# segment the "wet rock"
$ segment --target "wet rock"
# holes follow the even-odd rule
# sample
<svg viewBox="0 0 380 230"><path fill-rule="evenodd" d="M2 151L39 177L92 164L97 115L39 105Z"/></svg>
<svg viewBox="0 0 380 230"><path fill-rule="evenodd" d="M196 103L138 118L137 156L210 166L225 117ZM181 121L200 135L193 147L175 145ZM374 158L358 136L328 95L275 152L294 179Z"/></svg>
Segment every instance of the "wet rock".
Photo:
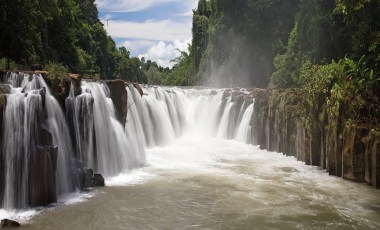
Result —
<svg viewBox="0 0 380 230"><path fill-rule="evenodd" d="M81 90L81 81L82 79L80 75L76 74L69 74L68 77L70 78L71 82L74 92L74 96L77 96L81 94L82 93Z"/></svg>
<svg viewBox="0 0 380 230"><path fill-rule="evenodd" d="M51 133L44 127L43 126L40 130L39 134L40 136L40 145L43 146L52 146L53 144L53 137Z"/></svg>
<svg viewBox="0 0 380 230"><path fill-rule="evenodd" d="M9 228L20 227L21 225L21 224L13 220L6 219L2 219L1 222L1 227L4 228Z"/></svg>
<svg viewBox="0 0 380 230"><path fill-rule="evenodd" d="M144 94L142 89L140 85L136 83L133 83L133 85L138 91L141 96L143 96L143 94Z"/></svg>
<svg viewBox="0 0 380 230"><path fill-rule="evenodd" d="M214 90L212 90L209 95L209 96L213 96L217 95L217 92Z"/></svg>
<svg viewBox="0 0 380 230"><path fill-rule="evenodd" d="M56 184L57 156L58 157L58 146L44 146L42 147L37 147L31 152L29 165L29 169L28 198L29 206L33 207L40 206L45 206L49 204L57 201Z"/></svg>
<svg viewBox="0 0 380 230"><path fill-rule="evenodd" d="M92 169L87 169L85 175L85 180L84 187L86 188L93 187L94 185L94 173Z"/></svg>
<svg viewBox="0 0 380 230"><path fill-rule="evenodd" d="M226 99L231 96L231 89L228 89L224 91L222 96L222 100L224 101L228 100Z"/></svg>
<svg viewBox="0 0 380 230"><path fill-rule="evenodd" d="M365 149L365 145L362 141L363 137L368 136L369 130L365 128L352 126L351 127L347 126L344 131L343 136L343 150L342 154L343 160L343 178L355 181L360 182L364 181L365 172L364 157Z"/></svg>
<svg viewBox="0 0 380 230"><path fill-rule="evenodd" d="M105 181L102 175L100 174L94 174L93 181L93 186L96 187L104 187L105 185Z"/></svg>
<svg viewBox="0 0 380 230"><path fill-rule="evenodd" d="M0 94L10 94L11 90L11 86L6 84L0 84Z"/></svg>
<svg viewBox="0 0 380 230"><path fill-rule="evenodd" d="M110 96L113 102L115 108L116 116L117 120L123 125L124 128L126 122L127 114L127 108L128 94L125 85L124 81L120 80L112 80L110 81L106 81L107 86L108 85L110 92Z"/></svg>
<svg viewBox="0 0 380 230"><path fill-rule="evenodd" d="M2 70L0 70L0 81L4 81L4 76L6 75L6 71Z"/></svg>

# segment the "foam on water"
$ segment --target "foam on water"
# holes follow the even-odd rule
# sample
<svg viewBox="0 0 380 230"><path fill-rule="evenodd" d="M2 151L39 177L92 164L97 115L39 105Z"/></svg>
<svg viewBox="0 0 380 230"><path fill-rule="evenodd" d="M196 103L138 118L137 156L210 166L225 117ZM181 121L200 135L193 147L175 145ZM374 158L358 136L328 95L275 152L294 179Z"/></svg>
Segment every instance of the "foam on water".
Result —
<svg viewBox="0 0 380 230"><path fill-rule="evenodd" d="M0 209L0 219L9 219L14 220L22 224L29 222L32 218L41 213L41 211L35 210L36 209L30 210L11 211Z"/></svg>

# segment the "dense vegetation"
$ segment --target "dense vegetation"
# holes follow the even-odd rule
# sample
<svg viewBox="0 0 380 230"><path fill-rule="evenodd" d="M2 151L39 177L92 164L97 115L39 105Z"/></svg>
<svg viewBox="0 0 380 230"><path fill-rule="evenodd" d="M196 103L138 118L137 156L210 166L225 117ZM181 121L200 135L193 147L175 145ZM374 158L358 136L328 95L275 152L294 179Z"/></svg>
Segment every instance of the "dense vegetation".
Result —
<svg viewBox="0 0 380 230"><path fill-rule="evenodd" d="M250 86L278 88L299 88L304 94L302 106L303 111L309 120L316 119L326 111L331 115L346 117L349 122L378 124L380 115L380 2L376 0L240 0L233 1L223 0L199 0L198 8L194 11L193 24L193 40L191 52L189 52L191 68L187 68L199 83L217 86Z"/></svg>
<svg viewBox="0 0 380 230"><path fill-rule="evenodd" d="M2 0L0 4L0 69L27 69L36 64L41 65L45 68L62 65L59 69L90 76L105 79L119 78L130 81L145 83L153 83L156 77L170 71L166 68L159 67L157 63L134 57L130 57L130 53L124 47L118 48L112 38L108 36L98 16L98 12L94 0Z"/></svg>

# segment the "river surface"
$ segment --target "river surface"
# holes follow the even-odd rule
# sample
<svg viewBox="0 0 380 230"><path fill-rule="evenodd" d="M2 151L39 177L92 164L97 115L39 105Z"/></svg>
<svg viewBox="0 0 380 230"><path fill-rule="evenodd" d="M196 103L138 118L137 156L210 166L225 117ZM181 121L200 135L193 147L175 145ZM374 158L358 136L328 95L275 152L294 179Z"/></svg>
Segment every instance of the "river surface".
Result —
<svg viewBox="0 0 380 230"><path fill-rule="evenodd" d="M48 207L14 212L15 201L26 198L26 189L22 190L19 196L15 196L14 180L23 185L27 179L26 175L6 177L9 185L6 189L5 201L11 203L0 210L0 219L6 218L15 219L23 224L22 229L208 229L380 229L380 191L366 185L351 182L328 175L317 167L307 166L293 158L260 149L256 146L245 144L251 143L252 135L250 122L254 106L254 99L234 100L232 94L226 98L224 89L212 90L203 90L151 87L144 88L144 97L133 87L127 87L129 98L127 123L125 127L116 121L114 108L105 84L83 82L82 95L68 98L68 105L72 106L72 113L76 115L74 121L77 139L81 144L77 146L88 168L97 168L106 178L106 187L69 195L64 188L72 186L72 181L65 179L68 169L66 164L74 148L70 143L68 134L57 127L67 127L63 113L52 96L47 100L52 122L50 129L61 150L57 177L59 192L59 202ZM30 85L34 94L20 94L22 87L15 91L15 105L24 105L25 96L37 96L40 100L38 85L45 85L41 75L36 75L30 83L28 75L9 74L10 83L23 82L26 86ZM23 110L7 106L10 111L8 119ZM10 153L19 147L20 140L13 138ZM25 129L19 121L11 123L6 120L4 124L13 124L21 130ZM96 135L96 155L91 141ZM11 158L7 164L10 168L15 162ZM249 95L248 91L241 89L240 94ZM85 118L84 123L76 118ZM27 138L33 135L26 131ZM20 151L20 156L28 156ZM10 126L9 130L16 129Z"/></svg>
<svg viewBox="0 0 380 230"><path fill-rule="evenodd" d="M147 166L106 180L108 187L93 190L70 204L51 208L29 219L22 229L380 229L380 191L362 184L354 183L330 176L318 168L307 166L291 157L287 157L280 154L260 150L255 146L240 143L236 141L186 135L165 147L157 147L147 150Z"/></svg>

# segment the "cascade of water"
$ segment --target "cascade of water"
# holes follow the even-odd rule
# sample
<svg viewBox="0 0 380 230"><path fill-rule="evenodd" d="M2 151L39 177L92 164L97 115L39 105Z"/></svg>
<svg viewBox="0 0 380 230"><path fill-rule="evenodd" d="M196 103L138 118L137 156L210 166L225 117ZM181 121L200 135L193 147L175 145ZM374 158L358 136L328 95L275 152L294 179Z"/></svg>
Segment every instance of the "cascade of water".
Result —
<svg viewBox="0 0 380 230"><path fill-rule="evenodd" d="M245 111L237 130L236 136L236 140L246 143L249 143L251 139L251 128L249 124L250 123L253 112L254 104L250 104Z"/></svg>
<svg viewBox="0 0 380 230"><path fill-rule="evenodd" d="M220 138L232 138L244 142L250 140L250 121L253 111L253 105L248 106L247 102L238 103L232 100L232 96L225 96L225 90L218 90L210 96L210 90L199 90L174 88L170 89L158 87L145 87L143 96L132 85L127 87L128 97L128 114L126 123L124 128L116 119L114 106L109 94L109 88L104 84L83 82L81 95L75 96L73 89L66 100L66 117L63 113L58 103L51 94L49 88L40 74L31 75L20 73L7 73L3 80L12 86L4 115L4 132L11 135L3 135L4 170L5 176L4 207L9 209L16 208L25 208L28 204L28 164L30 153L39 143L41 127L45 127L51 134L53 145L58 146L57 173L57 194L65 194L71 192L80 187L78 169L91 168L107 177L116 175L119 173L145 164L145 148L168 144L185 133L204 134ZM67 116L70 126L66 122Z"/></svg>
<svg viewBox="0 0 380 230"><path fill-rule="evenodd" d="M151 119L153 129L152 129L154 140L155 145L164 145L169 144L173 140L174 140L176 136L174 128L172 123L170 117L169 111L165 100L165 96L161 96L163 95L162 89L153 88L149 88L148 94L144 98L145 103L149 114L149 118Z"/></svg>
<svg viewBox="0 0 380 230"><path fill-rule="evenodd" d="M217 137L222 138L227 138L229 137L228 133L229 123L231 115L231 111L233 111L233 108L235 104L234 102L231 102L231 99L228 99L226 107L224 110L222 118L220 122L219 129L218 127Z"/></svg>
<svg viewBox="0 0 380 230"><path fill-rule="evenodd" d="M17 208L23 208L27 207L28 187L28 174L29 158L37 145L39 145L39 138L41 127L45 127L52 134L52 144L59 147L57 171L57 193L61 194L69 192L73 190L77 184L77 176L71 162L72 152L71 140L63 113L58 103L50 93L49 89L40 74L31 75L23 73L8 73L5 78L5 82L16 88L12 88L12 94L8 95L4 118L4 133L8 134L3 136L3 150L5 161L5 178L4 207L8 209Z"/></svg>
<svg viewBox="0 0 380 230"><path fill-rule="evenodd" d="M78 186L79 181L78 180L77 169L77 165L73 164L73 150L71 138L67 124L65 116L58 102L51 94L49 88L44 80L40 74L36 74L35 78L42 87L46 89L46 97L45 106L47 114L47 121L48 129L51 133L53 137L53 145L59 146L58 155L57 175L58 189L58 194L65 194L74 191Z"/></svg>
<svg viewBox="0 0 380 230"><path fill-rule="evenodd" d="M31 92L27 94L12 94L7 97L7 105L4 116L4 133L7 135L3 135L3 149L5 165L5 181L4 204L5 209L23 208L27 206L28 167L28 158L37 143L37 133L43 116L42 99L38 92Z"/></svg>
<svg viewBox="0 0 380 230"><path fill-rule="evenodd" d="M186 94L188 99L187 118L189 125L189 131L195 134L201 134L209 136L216 136L217 134L219 124L222 114L221 110L225 108L222 99L222 92L219 93L213 96L209 96L209 92L207 90L205 93L192 90L188 90Z"/></svg>
<svg viewBox="0 0 380 230"><path fill-rule="evenodd" d="M145 157L145 153L146 143L152 140L153 138L150 132L147 133L148 135L145 134L144 126L149 125L144 119L148 119L146 109L142 109L146 107L141 107L142 101L141 96L137 90L132 86L127 87L128 94L128 98L132 99L134 101L129 102L128 109L128 115L125 130L128 139L130 139L132 143L134 143L137 152L138 162L144 162L146 161Z"/></svg>
<svg viewBox="0 0 380 230"><path fill-rule="evenodd" d="M72 132L71 135L75 136L76 149L76 153L78 154L77 158L85 164L86 168L94 169L96 166L96 156L94 156L95 151L94 144L94 128L93 105L94 101L92 96L89 92L85 92L75 98L73 89L71 89L69 97L66 100L66 115L71 123L71 128Z"/></svg>
<svg viewBox="0 0 380 230"><path fill-rule="evenodd" d="M93 168L107 177L115 175L125 170L131 169L145 163L145 158L140 145L138 146L130 139L131 135L127 136L121 124L116 119L112 101L107 94L108 89L105 85L97 83L84 83L84 92L90 92L93 99L93 128L95 139L95 145L96 153L94 157L92 154L87 154L88 158L88 162L96 162ZM86 133L92 132L92 126L88 124ZM80 103L77 103L76 111L80 112ZM90 146L92 140L88 139L86 145ZM89 98L88 94L85 98Z"/></svg>

